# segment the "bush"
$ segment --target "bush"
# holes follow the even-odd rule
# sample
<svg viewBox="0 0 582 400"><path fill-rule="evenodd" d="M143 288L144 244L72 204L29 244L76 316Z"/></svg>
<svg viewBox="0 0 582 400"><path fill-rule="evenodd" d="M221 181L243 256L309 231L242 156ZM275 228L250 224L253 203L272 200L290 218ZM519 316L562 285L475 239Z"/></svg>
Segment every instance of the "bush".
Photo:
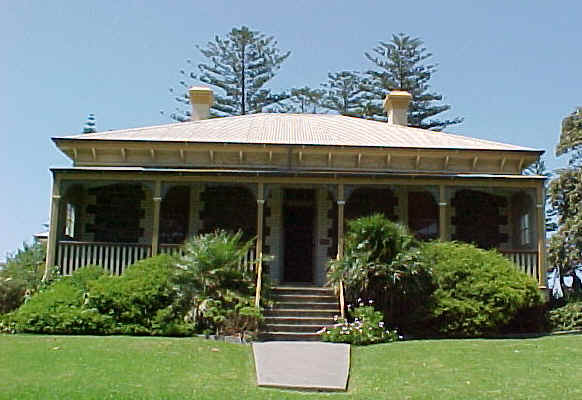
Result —
<svg viewBox="0 0 582 400"><path fill-rule="evenodd" d="M218 230L213 233L198 235L187 242L184 247L184 254L179 261L177 273L174 277L174 283L177 288L179 296L176 306L177 312L190 317L197 330L206 333L239 333L244 334L245 330L255 329L262 317L260 313L256 315L249 314L248 308L253 306L256 284L256 276L253 266L239 264L240 260L253 245L253 241L243 241L241 232L230 234L222 230Z"/></svg>
<svg viewBox="0 0 582 400"><path fill-rule="evenodd" d="M423 303L423 298L433 290L430 269L419 251L420 244L408 231L404 226L390 221L380 214L349 221L345 241L344 257L340 260L332 260L329 265L328 278L331 283L337 284L342 280L346 289L346 300L353 303L359 298L374 298L378 308L384 312L385 319L393 326L401 326L411 313Z"/></svg>
<svg viewBox="0 0 582 400"><path fill-rule="evenodd" d="M343 343L347 343L357 345L366 345L370 344L392 342L400 339L396 330L391 331L384 329L383 317L382 313L374 310L373 306L362 306L354 308L352 315L353 317L353 323L341 318L337 318L339 323L330 328L325 328L322 334L322 340L326 342Z"/></svg>
<svg viewBox="0 0 582 400"><path fill-rule="evenodd" d="M574 302L571 302L559 308L549 311L549 321L552 329L558 331L573 330L582 329L582 301L578 301Z"/></svg>
<svg viewBox="0 0 582 400"><path fill-rule="evenodd" d="M422 253L426 260L432 262L433 275L437 288L432 294L423 311L424 317L415 328L441 335L463 337L480 336L501 333L522 316L543 308L543 300L536 283L533 279L517 270L513 264L495 250L488 251L479 249L472 245L453 242L430 242L423 246ZM532 331L542 329L537 320L537 326L522 326L523 330Z"/></svg>
<svg viewBox="0 0 582 400"><path fill-rule="evenodd" d="M87 294L87 288L91 281L103 275L103 270L99 267L86 267L78 270L70 277L64 277L43 291L33 296L15 312L7 316L5 323L9 323L15 331L20 332L46 333L53 334L101 334L107 332L112 328L112 317L102 315L96 310L84 307Z"/></svg>
<svg viewBox="0 0 582 400"><path fill-rule="evenodd" d="M163 332L167 323L174 322L178 316L168 310L176 299L176 292L171 282L173 276L176 270L174 258L168 255L160 255L139 261L128 268L122 276L103 276L89 283L89 291L87 307L112 318L116 325L116 333L141 335L152 334L158 331Z"/></svg>
<svg viewBox="0 0 582 400"><path fill-rule="evenodd" d="M18 308L24 301L27 294L33 294L39 289L44 271L46 250L44 245L39 243L31 245L24 243L22 249L17 250L15 254L8 256L6 265L4 269L0 270L0 314L7 313Z"/></svg>
<svg viewBox="0 0 582 400"><path fill-rule="evenodd" d="M23 281L17 280L11 277L0 277L0 314L7 313L18 308L24 301L26 290L26 285Z"/></svg>
<svg viewBox="0 0 582 400"><path fill-rule="evenodd" d="M240 255L245 253L251 244L240 242L240 234L234 235L219 232L214 234L200 236L186 247L185 255L180 261L168 255L161 255L140 261L130 266L122 276L110 276L105 274L102 268L93 266L79 269L72 276L59 279L47 288L40 291L18 310L4 318L0 324L1 331L71 334L114 334L183 336L192 334L195 330L228 333L240 333L256 331L262 319L261 312L254 307L254 292L255 282L253 268L239 264Z"/></svg>

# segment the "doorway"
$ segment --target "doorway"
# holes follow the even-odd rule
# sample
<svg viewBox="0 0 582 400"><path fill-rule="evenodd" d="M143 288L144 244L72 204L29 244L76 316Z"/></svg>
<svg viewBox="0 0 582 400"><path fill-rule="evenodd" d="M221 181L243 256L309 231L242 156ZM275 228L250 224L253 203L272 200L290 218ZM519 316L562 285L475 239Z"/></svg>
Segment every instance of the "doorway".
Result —
<svg viewBox="0 0 582 400"><path fill-rule="evenodd" d="M285 246L284 255L284 282L290 282L313 283L313 278L314 224L315 214L315 190L311 189L286 189L284 193L283 221Z"/></svg>

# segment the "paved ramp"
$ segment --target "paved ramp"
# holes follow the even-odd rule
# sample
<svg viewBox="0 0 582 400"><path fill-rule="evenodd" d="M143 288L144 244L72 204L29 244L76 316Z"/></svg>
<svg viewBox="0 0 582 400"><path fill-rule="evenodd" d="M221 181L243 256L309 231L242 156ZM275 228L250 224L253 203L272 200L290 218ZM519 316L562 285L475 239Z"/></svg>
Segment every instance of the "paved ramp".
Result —
<svg viewBox="0 0 582 400"><path fill-rule="evenodd" d="M306 390L333 391L345 391L347 387L350 361L350 346L346 344L340 344L316 342L280 342L273 342L254 343L253 348L258 386Z"/></svg>

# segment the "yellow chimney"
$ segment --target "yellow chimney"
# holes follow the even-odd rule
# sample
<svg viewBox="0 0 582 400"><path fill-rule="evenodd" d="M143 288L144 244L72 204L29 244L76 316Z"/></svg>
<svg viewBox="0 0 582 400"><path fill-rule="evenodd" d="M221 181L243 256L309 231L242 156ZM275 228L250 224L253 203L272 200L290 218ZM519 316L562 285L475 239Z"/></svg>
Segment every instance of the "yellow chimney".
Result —
<svg viewBox="0 0 582 400"><path fill-rule="evenodd" d="M406 91L400 90L393 90L389 92L384 101L384 108L388 115L388 123L398 125L408 126L407 116L408 107L412 98L412 95Z"/></svg>
<svg viewBox="0 0 582 400"><path fill-rule="evenodd" d="M191 121L195 121L207 119L209 115L209 110L213 102L213 92L211 88L205 87L191 87L189 90L189 96L192 107Z"/></svg>

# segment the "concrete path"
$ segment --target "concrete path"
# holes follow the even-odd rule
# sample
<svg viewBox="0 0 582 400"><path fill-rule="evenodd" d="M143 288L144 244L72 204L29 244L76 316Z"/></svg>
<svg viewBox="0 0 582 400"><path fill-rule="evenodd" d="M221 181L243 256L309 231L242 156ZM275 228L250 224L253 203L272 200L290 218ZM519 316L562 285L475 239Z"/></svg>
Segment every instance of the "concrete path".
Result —
<svg viewBox="0 0 582 400"><path fill-rule="evenodd" d="M343 391L347 389L350 361L350 346L346 344L340 344L316 342L280 342L273 342L253 343L253 348L258 386L308 390L331 391Z"/></svg>

